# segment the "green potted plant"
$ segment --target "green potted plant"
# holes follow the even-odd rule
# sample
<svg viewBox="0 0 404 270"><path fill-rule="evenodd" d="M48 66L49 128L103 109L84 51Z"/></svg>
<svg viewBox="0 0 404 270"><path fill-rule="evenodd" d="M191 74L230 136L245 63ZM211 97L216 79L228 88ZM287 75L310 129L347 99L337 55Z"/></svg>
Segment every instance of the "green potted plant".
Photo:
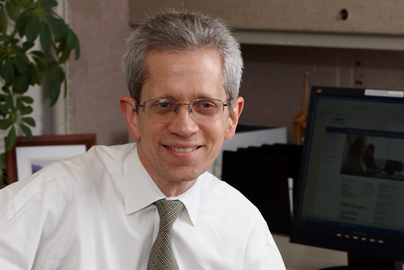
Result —
<svg viewBox="0 0 404 270"><path fill-rule="evenodd" d="M66 78L63 66L70 56L71 52L75 50L75 60L80 57L80 45L77 37L61 17L51 9L59 4L54 0L0 0L0 129L8 131L5 141L5 149L9 150L14 147L18 128L28 137L32 137L31 127L36 125L35 120L31 117L33 98L26 94L30 85L41 85L46 83L50 98L52 107L59 98L62 87L64 85L64 95L66 95ZM32 47L38 38L43 50L37 50ZM0 167L5 168L4 153L0 157Z"/></svg>

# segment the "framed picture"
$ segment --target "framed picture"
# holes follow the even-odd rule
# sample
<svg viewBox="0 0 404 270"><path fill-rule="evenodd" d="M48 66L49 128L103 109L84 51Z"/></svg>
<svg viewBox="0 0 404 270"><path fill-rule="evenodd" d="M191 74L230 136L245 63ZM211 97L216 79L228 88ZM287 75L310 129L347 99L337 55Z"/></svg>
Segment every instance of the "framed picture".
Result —
<svg viewBox="0 0 404 270"><path fill-rule="evenodd" d="M8 184L24 179L28 177L48 164L52 162L65 159L75 155L85 153L91 146L96 145L96 134L76 134L74 135L55 135L35 136L31 139L24 137L17 137L16 144L12 150L6 152L7 178Z"/></svg>

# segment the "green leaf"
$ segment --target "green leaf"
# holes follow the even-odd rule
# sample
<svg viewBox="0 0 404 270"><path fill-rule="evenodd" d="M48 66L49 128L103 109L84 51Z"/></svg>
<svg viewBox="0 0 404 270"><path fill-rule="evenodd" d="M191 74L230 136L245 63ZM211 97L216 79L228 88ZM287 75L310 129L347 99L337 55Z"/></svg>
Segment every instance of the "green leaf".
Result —
<svg viewBox="0 0 404 270"><path fill-rule="evenodd" d="M29 84L29 76L25 75L20 75L22 76L17 77L14 84L13 85L13 91L14 93L18 93L20 94L24 93L28 90Z"/></svg>
<svg viewBox="0 0 404 270"><path fill-rule="evenodd" d="M12 96L8 95L6 95L5 97L4 95L5 101L6 103L9 108L12 109L14 108L14 102Z"/></svg>
<svg viewBox="0 0 404 270"><path fill-rule="evenodd" d="M0 120L0 129L5 130L6 130L13 124L11 120L9 119L4 119Z"/></svg>
<svg viewBox="0 0 404 270"><path fill-rule="evenodd" d="M9 86L12 84L6 84L8 85L4 85L2 88L3 92L8 93L6 94L10 94Z"/></svg>
<svg viewBox="0 0 404 270"><path fill-rule="evenodd" d="M20 99L17 99L16 102L16 109L19 110L23 104L22 103Z"/></svg>
<svg viewBox="0 0 404 270"><path fill-rule="evenodd" d="M40 58L43 58L44 57L44 53L40 51L31 51L30 53Z"/></svg>
<svg viewBox="0 0 404 270"><path fill-rule="evenodd" d="M42 2L40 6L43 8L50 8L58 5L57 1L53 0L46 0Z"/></svg>
<svg viewBox="0 0 404 270"><path fill-rule="evenodd" d="M17 43L21 40L17 38L13 38L11 42L11 46L12 44L15 48L15 45L17 45Z"/></svg>
<svg viewBox="0 0 404 270"><path fill-rule="evenodd" d="M6 82L6 84L11 83L11 82L14 78L15 70L14 72L14 67L13 63L12 58L7 58L4 65L2 69L2 76Z"/></svg>
<svg viewBox="0 0 404 270"><path fill-rule="evenodd" d="M18 17L21 13L21 11L19 7L12 1L8 1L6 4L6 6L7 12L10 18L14 21L16 21Z"/></svg>
<svg viewBox="0 0 404 270"><path fill-rule="evenodd" d="M36 125L36 124L35 120L31 117L25 117L21 119L22 121L33 127L37 126Z"/></svg>
<svg viewBox="0 0 404 270"><path fill-rule="evenodd" d="M20 111L20 115L27 115L31 113L32 113L33 109L31 106L26 106L22 105L21 107L22 107Z"/></svg>
<svg viewBox="0 0 404 270"><path fill-rule="evenodd" d="M22 51L19 47L16 51L16 54L19 59L21 59L21 60L23 63L28 64L30 62L24 51Z"/></svg>
<svg viewBox="0 0 404 270"><path fill-rule="evenodd" d="M6 138L5 139L5 149L8 151L12 149L15 145L16 141L16 131L14 125L10 130Z"/></svg>
<svg viewBox="0 0 404 270"><path fill-rule="evenodd" d="M29 1L30 0L16 0L24 6L28 6L27 5Z"/></svg>
<svg viewBox="0 0 404 270"><path fill-rule="evenodd" d="M38 57L33 57L34 60L37 66L42 73L46 73L47 68L46 67L46 66L41 59L37 58Z"/></svg>
<svg viewBox="0 0 404 270"><path fill-rule="evenodd" d="M61 82L62 81L55 81L49 85L49 94L51 101L50 107L51 106L52 106L56 103L58 99L60 94Z"/></svg>
<svg viewBox="0 0 404 270"><path fill-rule="evenodd" d="M47 14L46 15L46 21L50 30L54 36L56 41L58 41L66 36L68 32L68 27L63 20L55 17L50 13L49 13Z"/></svg>
<svg viewBox="0 0 404 270"><path fill-rule="evenodd" d="M51 55L49 54L45 54L42 58L46 61L50 63L57 63L56 59Z"/></svg>
<svg viewBox="0 0 404 270"><path fill-rule="evenodd" d="M76 55L75 60L77 60L80 56L80 44L78 39L74 32L72 32L74 36L75 42L76 40L75 53L75 57Z"/></svg>
<svg viewBox="0 0 404 270"><path fill-rule="evenodd" d="M8 39L10 37L8 35L4 34L0 34L0 42L2 42Z"/></svg>
<svg viewBox="0 0 404 270"><path fill-rule="evenodd" d="M1 7L0 10L0 33L4 33L5 34L7 33L7 29L8 25L7 19L4 7Z"/></svg>
<svg viewBox="0 0 404 270"><path fill-rule="evenodd" d="M30 42L34 42L35 40L38 36L39 32L40 22L39 17L38 17L35 15L33 15L29 20L26 26L25 35L26 33L27 41Z"/></svg>
<svg viewBox="0 0 404 270"><path fill-rule="evenodd" d="M4 61L3 62L4 58L2 57L0 57L0 74L2 74L1 70L2 70L3 63Z"/></svg>
<svg viewBox="0 0 404 270"><path fill-rule="evenodd" d="M61 74L61 67L57 65L55 65L50 67L48 72L47 75L47 79L49 83L55 82L57 81L61 82L62 81Z"/></svg>
<svg viewBox="0 0 404 270"><path fill-rule="evenodd" d="M75 46L76 48L77 42L77 38L73 31L70 28L67 36L67 45L70 50L72 50Z"/></svg>
<svg viewBox="0 0 404 270"><path fill-rule="evenodd" d="M24 51L29 51L27 50L31 49L34 45L35 44L27 41L23 43L23 47L22 47Z"/></svg>
<svg viewBox="0 0 404 270"><path fill-rule="evenodd" d="M33 136L30 128L22 123L19 123L19 125L21 129L28 138L32 139Z"/></svg>
<svg viewBox="0 0 404 270"><path fill-rule="evenodd" d="M42 21L40 25L40 41L41 45L45 52L49 52L52 46L52 37L49 29L45 22L46 21Z"/></svg>
<svg viewBox="0 0 404 270"><path fill-rule="evenodd" d="M1 170L5 170L3 169L6 168L6 154L4 153L3 152L0 156L0 166ZM3 176L4 178L4 175Z"/></svg>
<svg viewBox="0 0 404 270"><path fill-rule="evenodd" d="M62 54L59 60L59 64L64 64L69 58L71 50L70 51L68 47L65 47L65 49Z"/></svg>
<svg viewBox="0 0 404 270"><path fill-rule="evenodd" d="M36 85L34 84L42 85L43 79L42 73L36 65L32 64L30 64L29 67L30 73L32 77L31 78L31 85Z"/></svg>
<svg viewBox="0 0 404 270"><path fill-rule="evenodd" d="M9 110L7 105L0 105L0 115L4 117L5 116L8 114Z"/></svg>
<svg viewBox="0 0 404 270"><path fill-rule="evenodd" d="M26 65L20 58L16 57L14 61L15 66L17 70L18 70L20 74L25 74L27 70Z"/></svg>
<svg viewBox="0 0 404 270"><path fill-rule="evenodd" d="M29 10L27 10L20 14L20 15L17 20L16 24L18 32L20 36L21 37L23 37L25 35L25 31L27 24L29 20L32 16L29 14Z"/></svg>
<svg viewBox="0 0 404 270"><path fill-rule="evenodd" d="M32 97L28 96L24 96L17 98L22 101L21 102L28 104L32 104L34 101Z"/></svg>

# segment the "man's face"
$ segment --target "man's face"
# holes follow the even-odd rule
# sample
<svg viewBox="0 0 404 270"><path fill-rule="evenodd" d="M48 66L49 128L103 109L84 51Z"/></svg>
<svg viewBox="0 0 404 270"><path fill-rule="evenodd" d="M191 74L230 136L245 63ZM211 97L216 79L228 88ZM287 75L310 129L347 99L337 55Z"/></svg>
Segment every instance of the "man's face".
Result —
<svg viewBox="0 0 404 270"><path fill-rule="evenodd" d="M179 194L185 191L193 184L197 177L203 173L209 168L220 151L224 140L232 138L243 106L243 98L238 98L235 103L233 116L229 117L229 107L225 107L222 119L210 122L195 122L190 116L187 106L179 106L177 116L170 122L151 122L145 118L142 108L138 108L138 113L133 115L133 124L131 128L132 137L137 140L139 158L151 177L162 190L167 186L181 186L175 193ZM226 103L226 92L223 86L222 74L223 66L220 55L214 50L203 50L197 52L176 53L154 52L148 53L146 61L149 75L142 89L140 104L151 99L169 99L181 103L188 103L195 99L206 98L212 98L219 99Z"/></svg>

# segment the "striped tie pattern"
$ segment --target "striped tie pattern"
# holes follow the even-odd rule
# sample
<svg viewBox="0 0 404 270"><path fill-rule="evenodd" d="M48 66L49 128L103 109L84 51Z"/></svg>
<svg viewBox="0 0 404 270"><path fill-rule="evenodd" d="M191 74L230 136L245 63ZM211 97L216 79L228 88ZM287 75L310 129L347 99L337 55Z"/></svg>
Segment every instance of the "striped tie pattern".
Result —
<svg viewBox="0 0 404 270"><path fill-rule="evenodd" d="M166 269L173 270L177 270L179 269L171 247L171 237L172 239L171 229L176 219L179 215L184 206L179 200L171 201L165 199L161 199L153 203L157 206L160 217L160 225L158 234L156 239L151 250L147 266L147 270L161 270Z"/></svg>

